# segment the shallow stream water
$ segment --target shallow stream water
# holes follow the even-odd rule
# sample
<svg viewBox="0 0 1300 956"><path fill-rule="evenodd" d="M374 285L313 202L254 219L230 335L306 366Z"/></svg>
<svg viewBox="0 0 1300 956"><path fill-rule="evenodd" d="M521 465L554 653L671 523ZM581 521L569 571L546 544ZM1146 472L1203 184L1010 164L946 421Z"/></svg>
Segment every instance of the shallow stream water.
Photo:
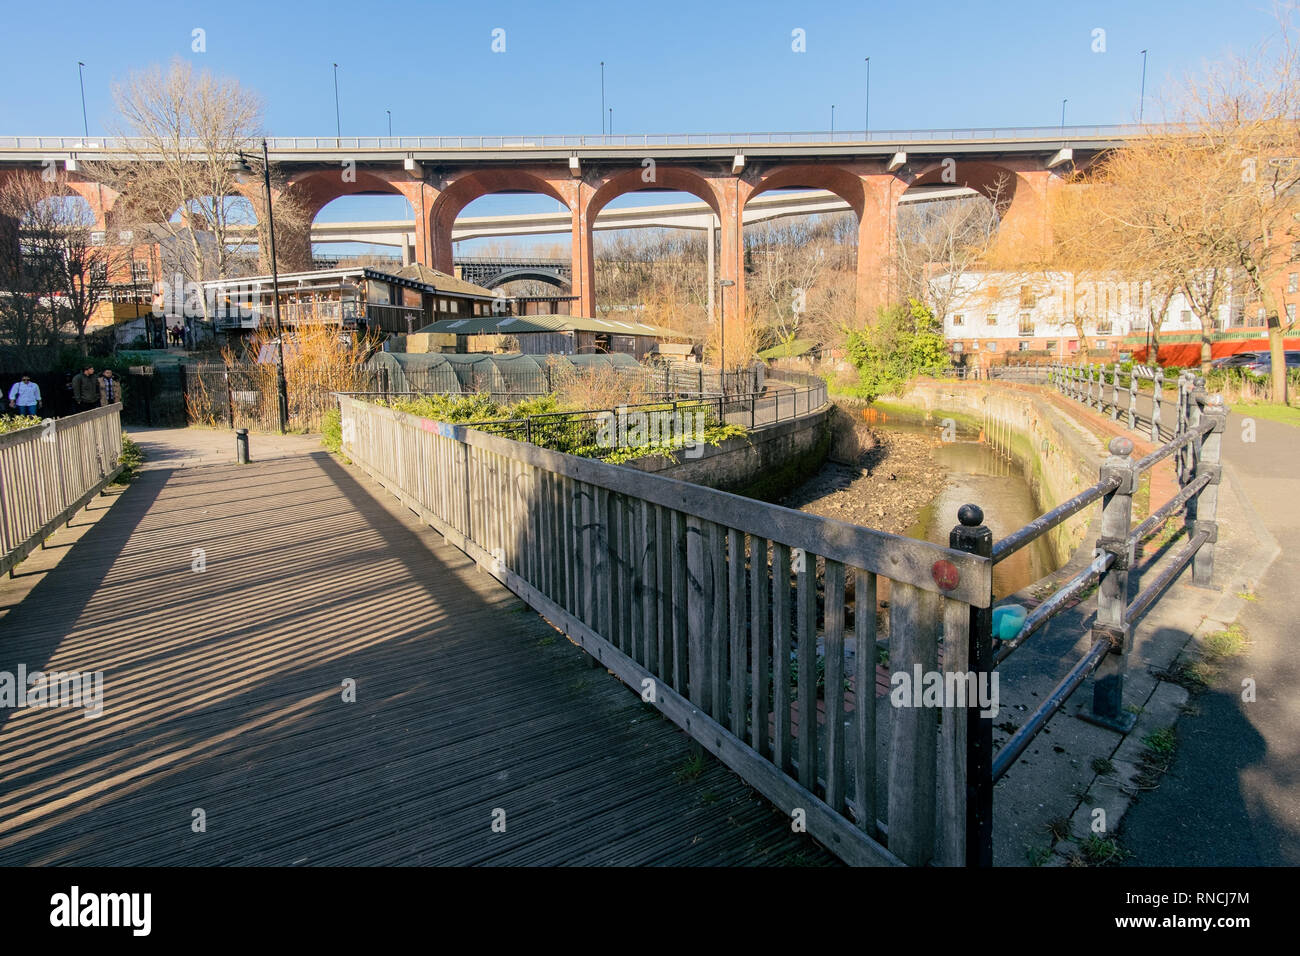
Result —
<svg viewBox="0 0 1300 956"><path fill-rule="evenodd" d="M1022 470L987 444L977 440L960 440L938 444L933 452L948 477L943 489L921 512L908 532L910 536L947 546L951 529L958 524L957 513L962 504L977 504L984 511L984 522L992 531L995 542L1036 518L1040 513ZM994 597L1002 597L1036 581L1058 568L1045 539L1040 538L994 567ZM874 427L885 429L913 429L932 433L933 427L891 423Z"/></svg>

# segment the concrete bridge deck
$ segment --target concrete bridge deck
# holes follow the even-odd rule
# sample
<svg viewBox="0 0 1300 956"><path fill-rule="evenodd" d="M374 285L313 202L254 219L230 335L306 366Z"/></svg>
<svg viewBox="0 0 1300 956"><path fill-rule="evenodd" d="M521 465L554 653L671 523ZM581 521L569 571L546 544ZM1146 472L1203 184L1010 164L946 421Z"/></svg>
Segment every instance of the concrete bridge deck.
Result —
<svg viewBox="0 0 1300 956"><path fill-rule="evenodd" d="M356 471L323 454L311 439L254 437L253 455L280 456L242 467L229 464L230 434L190 430L137 433L155 463L131 485L95 502L0 586L0 671L103 671L103 714L92 719L73 708L0 708L0 865L440 864L774 864L835 862L810 840L791 833L787 819L710 757L693 763L689 739L589 660L550 626ZM496 809L505 810L505 833L492 830ZM355 681L356 703L343 700L347 680ZM197 811L202 810L207 832L196 832ZM192 569L200 547L206 570Z"/></svg>

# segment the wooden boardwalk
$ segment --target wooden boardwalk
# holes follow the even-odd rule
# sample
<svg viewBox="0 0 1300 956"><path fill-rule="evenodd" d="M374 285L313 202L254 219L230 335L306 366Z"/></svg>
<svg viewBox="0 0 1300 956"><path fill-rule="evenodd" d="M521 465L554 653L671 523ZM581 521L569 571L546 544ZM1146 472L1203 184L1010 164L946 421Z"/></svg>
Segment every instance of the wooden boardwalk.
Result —
<svg viewBox="0 0 1300 956"><path fill-rule="evenodd" d="M102 715L93 719L72 708L0 708L0 865L430 864L823 864L835 861L808 838L791 833L787 819L710 757L692 762L690 740L514 597L355 470L316 452L242 467L220 464L147 471L106 510L63 551L59 564L43 572L39 555L0 585L0 670L104 671ZM493 813L505 810L505 832L493 832ZM348 680L355 681L356 702L343 700ZM191 569L201 547L206 570ZM199 809L207 832L194 832Z"/></svg>

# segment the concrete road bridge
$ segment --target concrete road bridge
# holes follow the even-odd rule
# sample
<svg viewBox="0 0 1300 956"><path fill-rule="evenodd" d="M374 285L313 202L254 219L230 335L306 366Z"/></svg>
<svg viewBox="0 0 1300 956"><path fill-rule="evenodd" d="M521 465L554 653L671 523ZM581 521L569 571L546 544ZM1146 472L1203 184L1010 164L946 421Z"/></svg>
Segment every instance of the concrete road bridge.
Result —
<svg viewBox="0 0 1300 956"><path fill-rule="evenodd" d="M799 188L827 191L840 199L858 220L858 301L881 302L889 286L887 263L896 231L897 209L909 192L946 185L1000 198L1002 252L1031 257L1048 243L1047 202L1071 170L1141 134L1137 126L1096 126L989 129L891 130L826 133L742 133L591 136L423 137L371 138L279 137L268 140L271 158L301 196L312 219L328 203L344 195L395 194L405 196L414 211L414 253L419 262L451 272L456 224L462 210L477 198L494 193L540 193L563 205L571 241L572 286L582 314L595 314L593 231L604 210L618 197L641 190L684 192L696 196L718 220L717 276L735 283L722 289L728 316L744 316L743 230L748 207L766 193ZM146 158L131 141L77 137L0 137L0 169L63 167L106 228L119 195L94 184L80 171L83 162L100 157ZM292 258L310 259L311 230L276 237Z"/></svg>

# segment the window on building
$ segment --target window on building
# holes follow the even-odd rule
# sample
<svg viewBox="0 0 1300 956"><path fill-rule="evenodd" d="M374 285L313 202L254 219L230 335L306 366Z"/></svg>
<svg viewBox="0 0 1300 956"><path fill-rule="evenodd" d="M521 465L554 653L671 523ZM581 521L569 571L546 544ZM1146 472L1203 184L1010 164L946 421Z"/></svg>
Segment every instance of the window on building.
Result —
<svg viewBox="0 0 1300 956"><path fill-rule="evenodd" d="M1045 347L1049 351L1056 351L1059 345L1059 340L1048 340Z"/></svg>
<svg viewBox="0 0 1300 956"><path fill-rule="evenodd" d="M993 341L987 341L985 344L985 350L992 352L997 352L997 342Z"/></svg>
<svg viewBox="0 0 1300 956"><path fill-rule="evenodd" d="M1034 335L1034 325L1030 313L1026 312L1019 315L1019 335Z"/></svg>
<svg viewBox="0 0 1300 956"><path fill-rule="evenodd" d="M1019 289L1019 299L1021 308L1032 308L1036 303L1036 298L1033 294L1031 287L1027 285L1021 285Z"/></svg>
<svg viewBox="0 0 1300 956"><path fill-rule="evenodd" d="M1107 340L1103 339L1097 339L1096 344L1097 348L1103 350L1107 348L1108 346Z"/></svg>
<svg viewBox="0 0 1300 956"><path fill-rule="evenodd" d="M994 326L998 324L998 316L995 314L986 314L986 324L989 326Z"/></svg>
<svg viewBox="0 0 1300 956"><path fill-rule="evenodd" d="M1290 273L1288 277L1288 284L1287 291L1290 293L1300 292L1300 273Z"/></svg>
<svg viewBox="0 0 1300 956"><path fill-rule="evenodd" d="M964 326L964 314L955 314L952 318L952 322L953 326Z"/></svg>
<svg viewBox="0 0 1300 956"><path fill-rule="evenodd" d="M963 343L959 341L952 344L952 352L959 353L963 351Z"/></svg>
<svg viewBox="0 0 1300 956"><path fill-rule="evenodd" d="M1183 310L1181 313L1181 320L1184 325L1191 325L1193 322L1193 313L1189 310Z"/></svg>
<svg viewBox="0 0 1300 956"><path fill-rule="evenodd" d="M1292 261L1300 261L1300 241L1293 241L1291 244L1291 255L1290 257Z"/></svg>
<svg viewBox="0 0 1300 956"><path fill-rule="evenodd" d="M1296 304L1292 303L1286 305L1286 314L1289 322L1294 323L1296 316Z"/></svg>
<svg viewBox="0 0 1300 956"><path fill-rule="evenodd" d="M450 312L458 314L460 310L460 301L452 299L454 300L449 300Z"/></svg>
<svg viewBox="0 0 1300 956"><path fill-rule="evenodd" d="M1018 344L1018 351L1024 352L1030 350L1030 342L1021 340Z"/></svg>

